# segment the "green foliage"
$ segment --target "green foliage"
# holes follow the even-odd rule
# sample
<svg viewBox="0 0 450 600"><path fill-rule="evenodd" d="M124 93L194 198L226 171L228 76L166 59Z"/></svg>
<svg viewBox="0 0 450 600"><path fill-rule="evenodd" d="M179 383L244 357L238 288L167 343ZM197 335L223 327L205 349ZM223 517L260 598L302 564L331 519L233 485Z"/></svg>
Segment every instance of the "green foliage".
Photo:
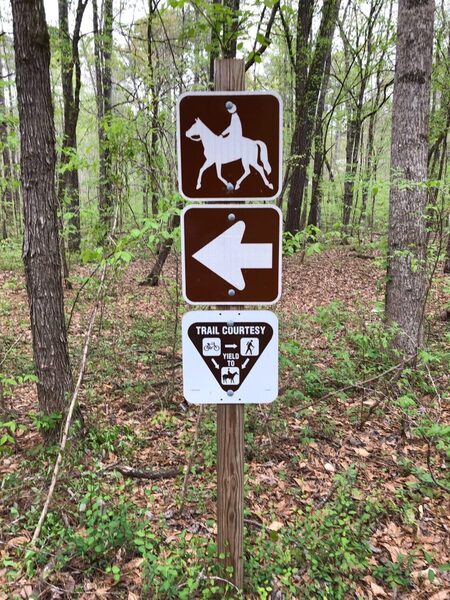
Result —
<svg viewBox="0 0 450 600"><path fill-rule="evenodd" d="M196 598L209 599L216 598L220 590L224 594L227 589L219 586L218 582L214 580L214 575L217 553L215 544L208 541L198 536L187 536L186 532L182 532L175 543L165 544L150 531L144 529L136 532L135 543L139 552L144 559L144 592L154 598L177 598L181 600L187 600L195 595ZM227 586L230 592L231 586Z"/></svg>
<svg viewBox="0 0 450 600"><path fill-rule="evenodd" d="M72 538L74 550L91 565L104 565L113 558L114 554L118 549L130 550L133 538L133 525L131 520L135 507L126 500L126 496L121 494L117 498L102 491L98 482L94 481L88 484L87 489L79 504L80 522L83 532L73 534Z"/></svg>
<svg viewBox="0 0 450 600"><path fill-rule="evenodd" d="M383 564L376 566L373 570L373 574L382 584L388 584L391 589L396 590L403 588L408 588L410 584L410 579L412 563L414 558L413 555L404 556L400 554L396 562L388 560Z"/></svg>
<svg viewBox="0 0 450 600"><path fill-rule="evenodd" d="M377 524L382 508L378 500L370 498L363 502L353 499L360 496L355 488L356 472L351 466L344 474L336 476L335 483L336 488L332 499L322 509L314 510L309 504L302 510L294 524L277 532L264 530L259 534L257 539L247 540L247 570L251 591L258 593L260 598L269 599L275 581L281 584L281 588L288 597L295 595L301 586L303 598L325 598L342 599L354 589L354 585L369 568L368 560L370 556L369 539Z"/></svg>
<svg viewBox="0 0 450 600"><path fill-rule="evenodd" d="M0 456L3 454L11 454L17 449L17 444L16 433L26 431L26 426L15 419L7 416L3 417L0 413ZM7 397L12 395L15 387L23 385L28 382L35 382L39 379L33 374L29 374L14 376L5 376L0 373L0 399Z"/></svg>
<svg viewBox="0 0 450 600"><path fill-rule="evenodd" d="M3 393L8 396L11 395L14 387L23 385L29 382L37 382L38 378L33 374L28 374L13 376L5 376L0 373L0 384L3 389Z"/></svg>
<svg viewBox="0 0 450 600"><path fill-rule="evenodd" d="M20 271L23 269L23 265L21 257L21 240L15 239L8 239L4 240L0 239L0 270L4 271L15 270Z"/></svg>
<svg viewBox="0 0 450 600"><path fill-rule="evenodd" d="M306 228L294 234L287 232L283 232L283 256L291 256L300 251L304 251L307 257L315 253L321 252L322 248L321 244L317 240L320 233L319 229L313 225L308 225Z"/></svg>
<svg viewBox="0 0 450 600"><path fill-rule="evenodd" d="M126 425L97 426L93 423L89 428L85 436L84 443L94 451L103 455L108 452L118 455L126 456L130 454L134 445L138 442L136 433L131 430L131 428Z"/></svg>
<svg viewBox="0 0 450 600"><path fill-rule="evenodd" d="M17 431L25 431L26 428L23 424L17 423L17 421L13 419L5 420L0 417L0 456L3 454L10 454L13 452L16 445L16 435Z"/></svg>
<svg viewBox="0 0 450 600"><path fill-rule="evenodd" d="M47 414L41 411L30 413L33 425L38 431L42 431L44 432L54 430L60 423L62 418L62 414L58 412L52 412Z"/></svg>

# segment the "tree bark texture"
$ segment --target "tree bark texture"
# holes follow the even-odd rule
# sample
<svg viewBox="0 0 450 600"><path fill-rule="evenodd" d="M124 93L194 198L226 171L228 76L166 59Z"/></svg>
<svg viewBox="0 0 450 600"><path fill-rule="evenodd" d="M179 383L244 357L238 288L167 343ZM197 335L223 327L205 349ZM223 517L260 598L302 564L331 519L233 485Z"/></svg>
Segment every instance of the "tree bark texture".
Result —
<svg viewBox="0 0 450 600"><path fill-rule="evenodd" d="M306 173L310 158L316 111L317 104L323 77L326 58L330 50L339 8L340 0L325 0L322 9L322 16L314 51L306 80L304 84L300 81L304 67L304 57L308 55L306 49L301 51L297 43L296 82L296 122L292 146L293 164L288 200L285 230L293 234L297 232L299 228L301 209L304 194L306 187ZM308 10L303 3L299 3L299 11ZM304 37L300 30L298 34Z"/></svg>
<svg viewBox="0 0 450 600"><path fill-rule="evenodd" d="M63 134L63 145L60 161L62 166L66 166L77 151L77 136L76 132L78 120L80 103L81 73L78 46L83 15L87 4L87 0L78 0L75 23L72 39L70 37L68 19L68 0L59 0L58 5L61 52L61 72L63 96L64 127ZM61 207L65 207L71 214L68 242L69 249L73 251L79 251L81 239L80 221L79 180L77 167L65 168L59 177L58 195Z"/></svg>
<svg viewBox="0 0 450 600"><path fill-rule="evenodd" d="M389 217L387 285L386 290L386 321L398 324L399 331L394 343L405 354L414 354L423 341L423 320L426 296L426 215L427 193L426 189L429 121L430 86L432 63L434 17L434 0L400 0L398 6L397 51L395 74L392 124L391 159L391 184Z"/></svg>
<svg viewBox="0 0 450 600"><path fill-rule="evenodd" d="M35 370L38 377L37 389L40 409L46 413L63 412L66 407L66 392L71 388L71 376L66 333L58 231L58 205L55 188L55 138L49 69L50 61L50 47L44 9L43 0L12 0L17 95L20 124L21 154L21 177L24 205L24 218L25 230L23 255L30 312Z"/></svg>

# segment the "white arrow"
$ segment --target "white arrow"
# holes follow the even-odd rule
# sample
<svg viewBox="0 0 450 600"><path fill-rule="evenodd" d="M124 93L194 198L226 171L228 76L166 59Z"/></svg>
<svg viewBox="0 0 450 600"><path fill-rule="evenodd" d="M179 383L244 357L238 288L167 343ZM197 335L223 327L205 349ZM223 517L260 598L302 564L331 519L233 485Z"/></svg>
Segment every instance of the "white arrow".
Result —
<svg viewBox="0 0 450 600"><path fill-rule="evenodd" d="M244 290L245 282L241 269L267 269L272 268L273 252L271 243L242 243L242 239L246 226L244 221L239 221L207 244L193 255L194 258L238 290Z"/></svg>
<svg viewBox="0 0 450 600"><path fill-rule="evenodd" d="M230 348L234 349L238 347L237 346L236 344L225 344L225 348Z"/></svg>
<svg viewBox="0 0 450 600"><path fill-rule="evenodd" d="M242 365L242 369L245 369L246 368L249 361L249 359L248 357Z"/></svg>
<svg viewBox="0 0 450 600"><path fill-rule="evenodd" d="M220 368L218 363L216 362L214 358L212 358L212 361L216 369L219 369Z"/></svg>

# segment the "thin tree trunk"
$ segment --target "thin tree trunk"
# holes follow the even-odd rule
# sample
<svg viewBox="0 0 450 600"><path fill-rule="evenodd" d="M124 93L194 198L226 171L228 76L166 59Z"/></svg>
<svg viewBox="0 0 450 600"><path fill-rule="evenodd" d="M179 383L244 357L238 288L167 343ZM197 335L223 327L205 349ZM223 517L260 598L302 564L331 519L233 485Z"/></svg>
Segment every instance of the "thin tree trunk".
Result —
<svg viewBox="0 0 450 600"><path fill-rule="evenodd" d="M340 0L325 0L322 10L322 17L314 52L303 93L296 103L296 122L292 147L295 163L292 170L285 226L285 230L294 234L298 231L303 197L305 189L307 168L309 163L317 102L323 78L325 61L330 50L339 7ZM298 87L298 76L296 75L296 84ZM299 12L302 7L299 3Z"/></svg>
<svg viewBox="0 0 450 600"><path fill-rule="evenodd" d="M62 166L68 164L77 151L77 137L76 132L79 113L81 80L81 73L78 46L83 15L87 4L87 0L78 0L75 23L72 40L70 38L68 22L68 0L59 0L58 4L61 45L61 69L63 96L64 128L63 135L63 144L60 161ZM61 207L66 207L71 214L68 238L68 248L73 251L79 251L81 241L80 218L79 179L77 167L72 166L63 170L59 177L58 193Z"/></svg>
<svg viewBox="0 0 450 600"><path fill-rule="evenodd" d="M98 126L99 152L99 214L104 234L109 231L112 219L113 202L112 175L112 158L108 138L108 130L111 122L112 104L112 82L111 65L113 18L113 0L104 0L101 30L98 9L97 0L93 0L93 22L96 87Z"/></svg>
<svg viewBox="0 0 450 600"><path fill-rule="evenodd" d="M4 183L4 191L2 195L1 202L2 209L0 212L0 238L6 239L10 235L14 221L14 206L13 183L13 177L11 161L10 149L8 145L8 141L7 108L5 100L4 87L0 84L0 144L2 148L3 171ZM0 79L3 79L3 63L0 55Z"/></svg>
<svg viewBox="0 0 450 600"><path fill-rule="evenodd" d="M447 242L446 253L443 271L446 274L450 274L450 233L448 236Z"/></svg>
<svg viewBox="0 0 450 600"><path fill-rule="evenodd" d="M423 321L425 306L427 281L426 274L426 215L427 193L426 189L430 98L430 86L432 63L434 13L434 0L425 0L418 2L398 0L397 52L394 87L391 153L391 188L390 197L386 299L386 317L388 322L397 324L399 330L394 343L403 353L413 355L423 342Z"/></svg>
<svg viewBox="0 0 450 600"><path fill-rule="evenodd" d="M219 57L220 47L217 30L214 29L214 20L211 24L210 43L209 66L209 85L212 90L214 86L214 68L215 60ZM221 0L212 0L212 4L215 5L221 4Z"/></svg>
<svg viewBox="0 0 450 600"><path fill-rule="evenodd" d="M369 197L369 189L373 174L373 165L374 146L375 132L376 114L375 110L369 118L367 138L367 148L365 169L362 192L361 210L359 220L359 240L362 241L362 230L366 217L368 197ZM381 83L379 78L377 76L377 89L375 102L375 106L378 106L381 90Z"/></svg>
<svg viewBox="0 0 450 600"><path fill-rule="evenodd" d="M17 93L20 123L21 145L21 174L24 203L25 235L23 253L27 289L29 301L35 370L38 377L37 389L40 409L47 414L65 411L67 404L66 392L71 389L71 376L66 333L58 231L58 205L55 188L55 138L49 69L50 65L50 45L43 4L43 0L12 0ZM46 435L54 436L57 431L53 430Z"/></svg>
<svg viewBox="0 0 450 600"><path fill-rule="evenodd" d="M324 146L325 142L323 134L323 116L325 105L325 100L330 76L331 66L331 52L328 53L324 69L324 75L317 107L316 121L314 139L314 157L312 182L311 203L308 219L308 225L312 225L316 227L320 227L321 184L325 150Z"/></svg>
<svg viewBox="0 0 450 600"><path fill-rule="evenodd" d="M150 180L148 186L148 190L151 197L151 207L153 217L157 214L158 195L156 190L158 186L158 175L155 163L156 159L158 139L158 115L159 111L158 92L156 85L155 76L153 44L153 33L152 28L154 15L156 8L155 0L149 0L149 12L147 24L147 57L149 70L151 103L151 129L150 152L148 159L148 163Z"/></svg>

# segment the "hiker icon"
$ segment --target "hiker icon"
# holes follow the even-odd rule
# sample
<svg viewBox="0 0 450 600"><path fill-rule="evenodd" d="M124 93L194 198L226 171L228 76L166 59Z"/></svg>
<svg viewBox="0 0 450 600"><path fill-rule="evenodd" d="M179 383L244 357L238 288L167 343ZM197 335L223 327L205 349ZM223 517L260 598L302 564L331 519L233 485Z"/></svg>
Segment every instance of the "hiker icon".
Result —
<svg viewBox="0 0 450 600"><path fill-rule="evenodd" d="M268 159L268 152L266 144L260 140L254 140L243 136L243 130L237 107L233 102L227 101L224 106L231 116L230 125L219 135L215 134L200 118L196 118L192 126L184 133L190 140L203 143L205 161L199 170L196 185L197 190L201 189L203 173L210 167L215 165L217 178L224 183L229 191L238 190L242 182L251 174L251 166L258 172L264 183L269 189L273 190L273 185L267 178L266 174L270 175L272 169ZM245 171L235 184L226 180L222 175L222 165L240 160Z"/></svg>
<svg viewBox="0 0 450 600"><path fill-rule="evenodd" d="M240 343L240 352L241 356L259 356L259 342L258 338L241 338Z"/></svg>
<svg viewBox="0 0 450 600"><path fill-rule="evenodd" d="M239 385L240 381L240 375L238 367L222 367L221 374L222 384L233 385Z"/></svg>

